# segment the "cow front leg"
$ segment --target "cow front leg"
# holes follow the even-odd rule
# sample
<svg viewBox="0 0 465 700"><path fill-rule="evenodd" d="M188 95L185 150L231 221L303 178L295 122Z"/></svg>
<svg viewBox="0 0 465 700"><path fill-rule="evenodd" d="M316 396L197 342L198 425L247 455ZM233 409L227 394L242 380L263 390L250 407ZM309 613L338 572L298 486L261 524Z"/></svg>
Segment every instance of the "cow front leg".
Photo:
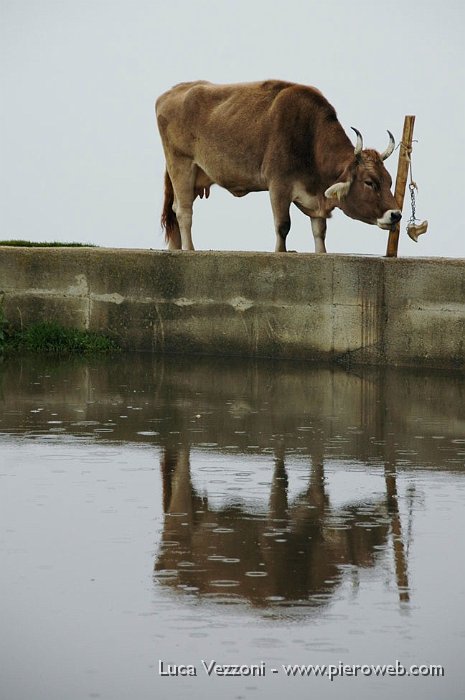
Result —
<svg viewBox="0 0 465 700"><path fill-rule="evenodd" d="M276 240L275 247L275 252L286 252L286 239L290 229L291 225L289 209L290 207L290 199L287 194L282 191L272 188L270 188L270 197L275 227Z"/></svg>
<svg viewBox="0 0 465 700"><path fill-rule="evenodd" d="M326 253L325 241L326 233L326 219L319 217L311 217L311 224L315 247L315 253Z"/></svg>

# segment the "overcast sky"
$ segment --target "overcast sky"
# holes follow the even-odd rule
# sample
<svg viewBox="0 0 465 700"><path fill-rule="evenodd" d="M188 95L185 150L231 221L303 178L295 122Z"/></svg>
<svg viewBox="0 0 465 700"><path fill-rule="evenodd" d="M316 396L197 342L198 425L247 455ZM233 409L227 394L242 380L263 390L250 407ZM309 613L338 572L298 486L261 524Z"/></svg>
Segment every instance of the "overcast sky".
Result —
<svg viewBox="0 0 465 700"><path fill-rule="evenodd" d="M429 220L429 231L415 244L407 238L403 225L399 255L465 257L465 227L463 222L465 98L465 29L463 0L352 0L125 0L0 0L1 102L1 166L0 237L90 242L106 246L152 248L165 247L159 225L164 159L154 117L154 98L177 82L198 79L226 82L279 78L317 86L333 104L347 133L353 125L363 133L365 146L385 150L388 128L400 139L405 114L416 114L413 176L418 185L417 217ZM274 250L274 232L268 193L251 194L240 200L215 186L208 201L195 201L193 239L197 249L244 250ZM385 254L387 234L378 228L352 221L338 211L328 223L327 248L329 252ZM311 253L314 249L309 220L294 207L288 247ZM397 150L385 164L395 179L398 154ZM410 215L408 199L403 210L405 221Z"/></svg>

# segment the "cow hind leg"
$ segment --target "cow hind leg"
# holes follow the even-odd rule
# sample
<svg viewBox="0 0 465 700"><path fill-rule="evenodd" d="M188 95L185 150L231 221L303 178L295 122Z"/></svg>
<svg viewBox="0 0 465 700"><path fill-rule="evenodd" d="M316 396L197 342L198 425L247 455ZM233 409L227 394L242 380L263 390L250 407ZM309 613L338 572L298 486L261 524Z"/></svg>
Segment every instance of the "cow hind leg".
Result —
<svg viewBox="0 0 465 700"><path fill-rule="evenodd" d="M180 250L182 247L181 237L179 227L177 229L173 231L168 240L168 249L171 250Z"/></svg>
<svg viewBox="0 0 465 700"><path fill-rule="evenodd" d="M181 194L179 198L175 197L173 208L176 214L180 230L181 246L183 250L194 250L194 245L193 245L191 232L192 226L192 216L193 212L192 208L193 198L191 199L185 197Z"/></svg>
<svg viewBox="0 0 465 700"><path fill-rule="evenodd" d="M319 217L311 217L311 224L315 247L315 253L326 253L325 241L326 233L326 219Z"/></svg>
<svg viewBox="0 0 465 700"><path fill-rule="evenodd" d="M286 252L286 239L290 229L291 223L289 210L290 206L290 199L285 192L270 187L270 197L274 220L276 237L275 252Z"/></svg>
<svg viewBox="0 0 465 700"><path fill-rule="evenodd" d="M175 214L179 229L180 241L177 239L178 247L184 250L194 250L191 233L193 209L193 203L196 196L195 187L195 167L193 163L187 159L177 159L175 163L170 163L169 171L172 182L174 194L172 207Z"/></svg>
<svg viewBox="0 0 465 700"><path fill-rule="evenodd" d="M165 240L170 250L181 249L181 239L179 227L176 215L173 209L174 199L174 192L171 180L168 172L166 169L165 176L165 183L164 200L161 221L161 225L165 232Z"/></svg>

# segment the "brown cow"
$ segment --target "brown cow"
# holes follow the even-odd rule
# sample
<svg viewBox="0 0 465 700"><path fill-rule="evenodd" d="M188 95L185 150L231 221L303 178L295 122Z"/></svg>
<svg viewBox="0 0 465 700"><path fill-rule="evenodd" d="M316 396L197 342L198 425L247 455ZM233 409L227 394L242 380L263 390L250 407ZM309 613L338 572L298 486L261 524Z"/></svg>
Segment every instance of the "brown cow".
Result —
<svg viewBox="0 0 465 700"><path fill-rule="evenodd" d="M310 218L317 253L325 253L326 220L336 206L350 217L389 230L401 219L401 213L390 190L392 180L382 163L394 150L394 138L389 131L389 147L381 154L374 150L364 150L361 134L355 129L357 141L354 148L339 122L334 109L317 88L275 80L219 86L203 81L179 84L159 97L156 103L156 113L166 159L165 194L162 223L170 249L194 249L191 236L193 202L197 196L208 197L211 184L218 184L239 197L254 191L269 191L275 224L277 252L286 251L286 237L290 229L290 204L294 204Z"/></svg>

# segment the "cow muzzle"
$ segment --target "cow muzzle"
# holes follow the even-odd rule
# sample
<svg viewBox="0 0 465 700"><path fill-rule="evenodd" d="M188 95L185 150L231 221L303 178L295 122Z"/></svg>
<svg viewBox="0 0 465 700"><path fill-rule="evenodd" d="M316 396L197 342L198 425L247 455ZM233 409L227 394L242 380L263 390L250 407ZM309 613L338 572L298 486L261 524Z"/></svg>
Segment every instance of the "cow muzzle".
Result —
<svg viewBox="0 0 465 700"><path fill-rule="evenodd" d="M402 214L400 210L393 210L391 209L386 211L382 217L376 220L376 224L381 228L385 230L390 230L394 228L396 224L401 220Z"/></svg>

